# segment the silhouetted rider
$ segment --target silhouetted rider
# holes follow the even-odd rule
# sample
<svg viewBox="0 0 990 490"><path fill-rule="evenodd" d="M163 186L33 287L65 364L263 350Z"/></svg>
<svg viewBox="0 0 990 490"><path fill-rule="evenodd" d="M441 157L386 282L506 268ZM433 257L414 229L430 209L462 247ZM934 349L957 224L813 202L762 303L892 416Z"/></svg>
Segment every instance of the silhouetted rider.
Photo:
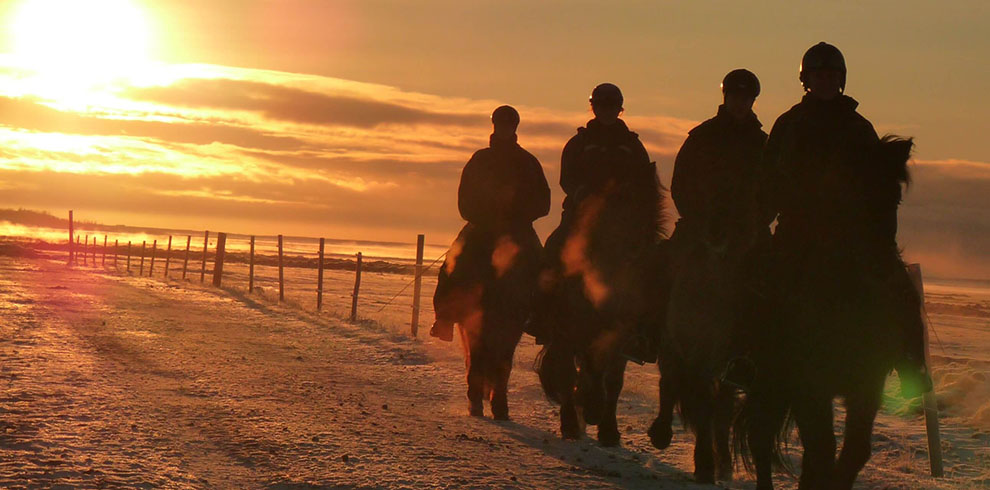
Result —
<svg viewBox="0 0 990 490"><path fill-rule="evenodd" d="M562 264L561 255L565 242L573 230L577 209L584 199L600 190L610 175L623 174L620 167L641 168L652 165L648 154L637 134L629 130L624 121L619 118L623 110L623 96L616 84L602 83L594 88L589 99L595 118L589 121L586 126L577 129L577 134L570 139L562 151L560 184L565 193L561 223L548 238L544 247L544 270L540 279L540 287L544 294L550 292L560 277ZM544 296L536 303L537 310L527 326L527 332L536 337L538 343L544 343L549 334L550 301ZM637 360L651 360L651 353L654 347L646 342L638 342L639 352L629 352Z"/></svg>
<svg viewBox="0 0 990 490"><path fill-rule="evenodd" d="M813 243L828 230L843 226L841 218L833 213L835 198L830 180L849 171L864 175L870 169L842 168L837 166L859 161L878 145L879 138L871 123L856 111L859 102L844 94L847 73L843 55L835 46L822 42L810 48L803 57L799 77L806 91L803 100L778 118L769 136L764 161L768 177L764 202L778 219L774 239L776 250L801 250L805 244ZM904 267L891 267L889 280L892 288L904 304L904 318L900 319L904 327L906 352L897 367L902 380L902 390L909 395L929 388L931 383L924 365L923 326L919 312L920 300ZM896 208L890 214L879 227L890 247L896 248ZM791 259L784 255L780 267L794 269Z"/></svg>
<svg viewBox="0 0 990 490"><path fill-rule="evenodd" d="M477 151L463 169L458 190L458 208L462 217L468 222L462 229L450 250L439 274L434 300L436 320L429 334L446 341L452 340L453 324L457 321L465 294L504 273L503 267L522 269L519 273L533 277L528 287L534 285L542 246L532 226L533 221L549 213L550 191L539 161L517 143L516 130L520 121L519 113L511 106L499 106L491 115L494 128L489 147ZM531 291L519 291L520 325L527 315ZM495 252L500 244L511 253Z"/></svg>
<svg viewBox="0 0 990 490"><path fill-rule="evenodd" d="M722 247L733 262L730 274L739 277L740 297L746 296L735 316L739 322L730 329L733 340L733 354L743 354L746 350L742 329L761 301L758 296L764 288L756 284L758 278L763 276L764 263L769 252L770 233L766 217L770 211L760 207L757 196L762 177L761 160L767 135L752 108L761 91L757 76L746 69L737 69L727 73L722 82L723 104L719 106L716 116L703 122L691 130L676 157L671 187L671 195L680 216L671 240L672 264L676 275L687 253L699 246ZM751 363L734 361L725 374L727 380L742 388L750 383Z"/></svg>
<svg viewBox="0 0 990 490"><path fill-rule="evenodd" d="M595 117L587 123L586 127L578 128L576 135L572 137L564 147L561 158L560 184L566 195L563 205L562 225L567 222L581 201L602 182L600 166L612 164L649 165L650 159L637 134L629 130L626 124L619 117L623 110L623 95L618 87L610 83L604 83L595 87L589 100ZM548 245L557 238L552 236L548 241ZM559 231L552 234L559 237Z"/></svg>
<svg viewBox="0 0 990 490"><path fill-rule="evenodd" d="M717 239L726 232L725 228L731 226L726 220L746 218L739 211L755 208L757 188L760 178L760 163L767 136L752 107L760 91L759 81L753 73L744 69L736 69L727 74L722 82L723 104L719 106L716 116L705 121L691 130L676 157L671 187L671 196L680 215L674 234L674 239ZM754 227L749 223L734 223L736 227ZM770 229L764 226L768 238Z"/></svg>

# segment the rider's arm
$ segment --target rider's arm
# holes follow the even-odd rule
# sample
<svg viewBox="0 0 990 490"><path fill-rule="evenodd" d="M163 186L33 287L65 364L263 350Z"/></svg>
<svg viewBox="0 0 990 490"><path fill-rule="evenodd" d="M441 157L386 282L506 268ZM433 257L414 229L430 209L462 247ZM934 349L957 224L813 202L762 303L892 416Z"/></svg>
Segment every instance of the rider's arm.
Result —
<svg viewBox="0 0 990 490"><path fill-rule="evenodd" d="M571 138L565 146L562 153L560 168L560 184L565 194L569 195L573 194L576 190L584 184L584 170L581 166L580 155L583 150L583 145L580 140L580 135Z"/></svg>
<svg viewBox="0 0 990 490"><path fill-rule="evenodd" d="M489 216L486 195L486 185L481 176L481 164L479 153L475 153L463 169L458 190L458 207L461 217L469 223L479 223L485 221Z"/></svg>
<svg viewBox="0 0 990 490"><path fill-rule="evenodd" d="M697 179L705 177L697 175L699 152L698 138L693 135L689 135L680 149L676 157L671 184L671 197L681 217L695 216L699 214L701 209L700 194L697 184Z"/></svg>
<svg viewBox="0 0 990 490"><path fill-rule="evenodd" d="M530 198L531 206L528 210L528 218L531 222L548 214L550 207L550 190L541 165L537 158L533 156L530 163L530 174L529 181L531 186L532 196Z"/></svg>
<svg viewBox="0 0 990 490"><path fill-rule="evenodd" d="M781 169L781 141L784 136L786 124L782 124L780 118L775 123L769 135L762 157L758 175L757 200L761 215L761 220L768 226L773 222L780 210L782 189L784 184Z"/></svg>

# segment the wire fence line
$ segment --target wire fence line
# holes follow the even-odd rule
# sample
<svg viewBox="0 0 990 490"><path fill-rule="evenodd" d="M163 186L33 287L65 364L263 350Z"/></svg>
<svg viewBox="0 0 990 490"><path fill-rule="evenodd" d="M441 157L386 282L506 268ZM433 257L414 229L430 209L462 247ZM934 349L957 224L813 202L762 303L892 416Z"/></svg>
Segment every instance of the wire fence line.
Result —
<svg viewBox="0 0 990 490"><path fill-rule="evenodd" d="M371 242L354 242L354 254L346 254L341 251L349 245L335 241L329 249L324 238L269 236L234 235L204 231L202 235L166 235L146 234L126 236L74 229L70 211L66 263L70 266L94 267L165 280L207 283L228 289L244 287L247 293L273 297L279 301L326 312L352 321L371 320L393 328L408 325L413 336L417 335L420 314L432 319L432 301L427 301L423 308L419 307L424 290L431 298L436 286L436 275L428 274L446 255L445 251L428 265L423 264L424 236L417 236L416 261L399 256L408 254L400 252L391 257L365 257L358 247L367 243L374 252L395 251L395 244L388 250Z"/></svg>

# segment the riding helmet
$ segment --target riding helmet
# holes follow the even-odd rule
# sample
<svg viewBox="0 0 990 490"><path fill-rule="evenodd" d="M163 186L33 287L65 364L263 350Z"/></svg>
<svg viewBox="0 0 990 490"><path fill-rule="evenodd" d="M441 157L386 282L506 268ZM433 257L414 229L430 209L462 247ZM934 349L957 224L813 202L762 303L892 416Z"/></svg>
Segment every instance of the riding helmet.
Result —
<svg viewBox="0 0 990 490"><path fill-rule="evenodd" d="M841 75L840 88L844 92L847 71L844 58L840 50L833 45L824 42L820 42L807 50L802 59L799 74L799 78L806 90L807 88L807 72L818 69L833 69L839 71Z"/></svg>

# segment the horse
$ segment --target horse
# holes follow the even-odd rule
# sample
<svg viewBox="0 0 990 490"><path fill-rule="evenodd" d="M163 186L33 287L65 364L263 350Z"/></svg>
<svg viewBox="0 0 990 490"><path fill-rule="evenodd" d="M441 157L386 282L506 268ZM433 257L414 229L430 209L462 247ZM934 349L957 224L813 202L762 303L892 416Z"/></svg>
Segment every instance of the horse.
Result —
<svg viewBox="0 0 990 490"><path fill-rule="evenodd" d="M537 358L536 366L543 390L549 399L560 404L560 430L564 439L579 439L584 432L583 424L598 425L598 441L605 446L617 446L620 440L616 417L617 402L622 388L626 359L620 352L646 321L651 324L663 317L657 302L660 274L662 238L666 235L661 223L662 209L661 189L657 176L655 163L630 165L602 165L598 170L604 173L586 193L569 221L565 219L554 235L564 240L558 270L548 265L541 274L539 286L548 305L552 333Z"/></svg>
<svg viewBox="0 0 990 490"><path fill-rule="evenodd" d="M769 238L769 228L760 226L754 191L739 199L729 199L736 207L718 210L697 223L681 220L672 238L672 281L660 356L660 411L648 432L653 446L661 450L668 447L672 438L672 418L674 407L678 406L684 425L695 434L694 475L699 484L731 480L733 467L730 439L731 426L736 404L737 387L721 380L728 364L743 355L739 337L752 327L753 313L760 298L744 275L752 269L751 262L764 250Z"/></svg>
<svg viewBox="0 0 990 490"><path fill-rule="evenodd" d="M889 230L901 197L901 185L909 183L907 166L913 144L911 140L888 136L858 157L835 165L823 189L831 198L827 218L836 222L792 242L776 243L775 262L781 266L775 273L774 312L762 334L755 336L756 379L736 422L734 438L748 468L755 464L758 490L773 489L773 464L789 469L781 454L792 426L796 424L803 448L799 489L849 489L870 457L873 424L880 406L885 380L903 353L908 315L918 315L903 287L904 265ZM846 415L842 449L836 460L836 441L833 425L833 399L843 397Z"/></svg>
<svg viewBox="0 0 990 490"><path fill-rule="evenodd" d="M453 244L442 267L434 302L438 315L452 320L458 325L467 374L469 415L484 416L483 400L489 400L493 419L508 420L508 385L515 349L522 335L524 323L529 316L542 247L532 226L522 226L508 230L490 230L469 223L462 230Z"/></svg>

